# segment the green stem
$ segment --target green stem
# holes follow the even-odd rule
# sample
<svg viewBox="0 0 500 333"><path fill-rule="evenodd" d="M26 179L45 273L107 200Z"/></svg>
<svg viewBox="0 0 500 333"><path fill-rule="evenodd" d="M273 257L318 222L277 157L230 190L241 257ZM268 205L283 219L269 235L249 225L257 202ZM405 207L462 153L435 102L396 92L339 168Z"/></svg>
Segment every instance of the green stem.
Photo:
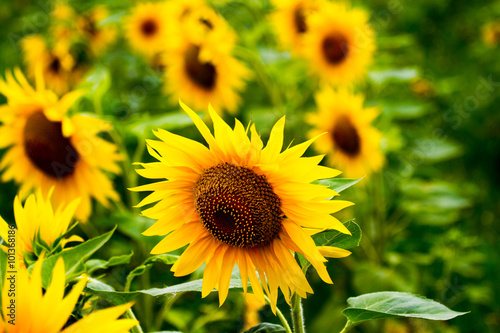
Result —
<svg viewBox="0 0 500 333"><path fill-rule="evenodd" d="M292 297L291 303L291 311L294 330L294 333L305 333L304 319L303 314L303 310L301 302L301 298L298 294L294 294Z"/></svg>
<svg viewBox="0 0 500 333"><path fill-rule="evenodd" d="M144 332L141 327L140 324L137 324L137 325L131 328L130 331L132 333L144 333ZM131 308L125 313L125 315L127 318L137 320L137 319L134 314Z"/></svg>
<svg viewBox="0 0 500 333"><path fill-rule="evenodd" d="M358 325L360 323L352 323L348 318L346 325L344 327L339 333L345 333L349 331L354 327Z"/></svg>
<svg viewBox="0 0 500 333"><path fill-rule="evenodd" d="M276 311L277 315L280 320L282 324L285 329L286 333L292 333L292 331L287 320L286 319L283 314L278 307L276 307ZM270 304L271 304L271 300L266 296L264 296L267 303Z"/></svg>

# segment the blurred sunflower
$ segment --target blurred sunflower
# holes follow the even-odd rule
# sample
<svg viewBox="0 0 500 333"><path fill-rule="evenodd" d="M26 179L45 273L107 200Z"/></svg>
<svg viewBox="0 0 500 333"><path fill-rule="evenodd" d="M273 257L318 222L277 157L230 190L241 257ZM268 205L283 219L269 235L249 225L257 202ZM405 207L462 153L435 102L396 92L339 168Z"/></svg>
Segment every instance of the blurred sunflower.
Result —
<svg viewBox="0 0 500 333"><path fill-rule="evenodd" d="M0 170L3 170L2 182L13 180L21 185L20 196L24 197L33 189L40 189L43 195L47 195L53 186L53 202L58 205L72 201L77 198L82 199L76 211L77 218L86 221L91 212L91 197L108 207L109 199L118 200L120 196L114 191L112 183L103 171L119 174L120 170L116 163L121 157L115 145L99 137L98 133L112 129L110 124L91 116L78 114L70 117L67 111L77 99L84 94L80 91L74 91L66 94L59 99L52 91L46 90L42 73L39 67L36 77L36 90L31 87L19 69L14 69L15 77L9 72L6 73L6 80L0 80L0 93L6 97L8 104L1 106L0 121L0 148L8 148L0 163Z"/></svg>
<svg viewBox="0 0 500 333"><path fill-rule="evenodd" d="M51 13L50 31L52 35L56 40L60 42L69 44L73 42L77 39L77 34L74 28L74 23L77 16L76 13L72 7L61 1L54 2L54 7Z"/></svg>
<svg viewBox="0 0 500 333"><path fill-rule="evenodd" d="M245 87L245 80L250 76L250 72L245 65L232 56L232 52L236 37L224 20L210 9L206 8L194 12L179 25L181 31L168 40L165 58L165 92L170 94L172 103L176 103L180 99L185 100L197 109L203 109L210 103L219 110L224 109L234 114L240 102L239 92Z"/></svg>
<svg viewBox="0 0 500 333"><path fill-rule="evenodd" d="M79 16L77 20L77 27L84 40L88 41L88 44L92 53L97 56L104 52L116 38L117 31L115 26L108 24L103 25L102 22L109 16L109 12L105 6L100 5L93 8L90 11Z"/></svg>
<svg viewBox="0 0 500 333"><path fill-rule="evenodd" d="M267 303L258 298L253 294L244 294L245 304L245 310L243 318L244 324L242 330L245 331L261 323L259 316L259 312Z"/></svg>
<svg viewBox="0 0 500 333"><path fill-rule="evenodd" d="M49 88L59 95L61 95L67 92L78 83L82 76L80 72L74 72L73 70L76 64L74 58L69 51L69 45L65 42L57 43L53 48L49 49L43 37L39 35L32 35L25 38L21 41L21 46L23 51L25 65L26 63L28 77L33 80L35 79L35 72L37 67L41 66L43 74L44 80Z"/></svg>
<svg viewBox="0 0 500 333"><path fill-rule="evenodd" d="M53 267L51 282L47 289L42 289L42 258L36 262L30 276L26 267L20 267L17 274L15 298L11 297L12 293L8 293L10 283L4 283L2 302L3 317L0 323L0 330L10 333L66 333L89 332L98 333L121 332L126 333L139 322L132 319L117 319L133 305L129 303L118 306L96 311L65 328L64 328L87 282L85 277L72 287L70 292L64 297L66 287L64 262L61 257ZM16 305L15 314L15 325L9 323L10 318L6 309L12 299Z"/></svg>
<svg viewBox="0 0 500 333"><path fill-rule="evenodd" d="M493 21L486 24L482 26L482 32L483 40L487 46L492 47L496 47L500 42L500 20L496 20L498 21Z"/></svg>
<svg viewBox="0 0 500 333"><path fill-rule="evenodd" d="M278 35L278 37L282 45L286 48L290 48L300 55L302 51L303 35L307 32L308 27L306 18L313 12L317 10L321 6L320 1L296 0L273 0L272 3L276 9L271 16L271 20Z"/></svg>
<svg viewBox="0 0 500 333"><path fill-rule="evenodd" d="M365 73L372 60L375 48L373 31L368 24L368 16L365 11L358 9L348 9L344 3L333 3L325 2L319 10L308 17L308 29L304 35L303 44L304 56L308 59L310 67L322 80L334 84L346 84L360 79Z"/></svg>
<svg viewBox="0 0 500 333"><path fill-rule="evenodd" d="M310 183L316 179L329 178L338 175L339 171L318 165L323 156L301 157L314 139L282 151L285 117L281 118L273 127L269 141L265 149L254 125L250 126L251 139L242 124L237 120L233 131L210 106L208 110L214 124L215 137L195 112L181 103L210 147L163 130L154 133L161 141L148 140L149 153L159 162L140 164L145 168L136 170L141 176L162 181L137 187L133 191L154 191L138 205L141 206L159 201L156 205L143 211L143 215L159 220L142 234L167 236L152 249L153 254L170 252L190 244L172 267L175 276L188 275L206 263L203 280L202 297L207 296L215 287L219 292L219 304L223 303L227 296L233 266L238 265L245 293L249 279L254 293L260 300L264 299L263 288L271 301L271 307L275 312L279 286L287 302L295 292L304 298L312 289L290 251L301 253L315 268L325 282L332 283L325 266L323 253L340 257L349 255L350 251L334 248L317 248L310 235L326 229L335 229L348 234L348 229L331 214L353 204L347 201L327 200L338 193L324 186Z"/></svg>
<svg viewBox="0 0 500 333"><path fill-rule="evenodd" d="M22 264L26 259L28 267L43 251L51 254L53 251L62 250L67 242L74 241L82 241L82 239L76 235L63 239L70 226L73 216L79 203L78 199L74 200L67 205L61 205L54 211L50 202L50 194L45 200L39 190L36 195L33 194L28 197L23 208L17 195L14 202L14 211L18 238L17 243L18 249L17 253ZM9 225L0 215L0 235L5 242L8 238Z"/></svg>
<svg viewBox="0 0 500 333"><path fill-rule="evenodd" d="M150 2L140 3L134 7L124 23L127 38L132 49L148 58L152 58L164 49L165 44L168 39L168 31L167 8L165 3L160 2L156 3Z"/></svg>
<svg viewBox="0 0 500 333"><path fill-rule="evenodd" d="M319 137L315 142L315 147L319 152L327 154L329 164L344 170L345 177L361 177L380 170L384 163L385 159L380 147L382 137L379 131L370 124L379 114L379 110L373 107L363 109L364 97L360 95L355 95L344 89L336 91L328 87L315 94L315 98L319 109L318 113L310 114L305 118L315 128L307 134L311 138L328 131L328 135Z"/></svg>

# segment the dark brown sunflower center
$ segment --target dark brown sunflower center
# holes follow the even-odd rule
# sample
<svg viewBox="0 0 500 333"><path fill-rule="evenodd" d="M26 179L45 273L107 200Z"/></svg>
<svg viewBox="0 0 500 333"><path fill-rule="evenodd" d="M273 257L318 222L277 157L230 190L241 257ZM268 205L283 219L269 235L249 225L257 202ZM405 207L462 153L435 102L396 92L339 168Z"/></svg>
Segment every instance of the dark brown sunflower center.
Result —
<svg viewBox="0 0 500 333"><path fill-rule="evenodd" d="M282 214L280 198L274 193L272 187L263 175L259 175L247 168L225 163L206 169L196 184L194 193L197 212L202 223L209 233L219 241L233 246L249 248L267 246L277 237L281 227Z"/></svg>
<svg viewBox="0 0 500 333"><path fill-rule="evenodd" d="M198 85L207 90L214 88L217 74L216 69L211 62L202 63L199 59L200 47L195 45L191 45L187 50L185 54L185 68L186 72L191 79Z"/></svg>
<svg viewBox="0 0 500 333"><path fill-rule="evenodd" d="M63 178L73 174L76 164L79 160L79 156L68 138L65 138L62 133L62 126L61 122L53 122L47 119L43 112L39 111L34 113L27 119L23 134L24 138L24 147L26 154L32 163L40 170L48 176L62 180Z"/></svg>
<svg viewBox="0 0 500 333"><path fill-rule="evenodd" d="M96 23L91 17L86 16L84 19L83 30L87 33L92 36L96 36L98 33L98 29L96 25Z"/></svg>
<svg viewBox="0 0 500 333"><path fill-rule="evenodd" d="M305 15L304 10L302 6L297 6L294 12L294 21L295 27L298 33L305 33L307 30L306 18Z"/></svg>
<svg viewBox="0 0 500 333"><path fill-rule="evenodd" d="M158 30L158 26L156 22L154 20L150 19L143 21L140 27L141 31L142 32L144 36L149 37L153 36L157 31Z"/></svg>
<svg viewBox="0 0 500 333"><path fill-rule="evenodd" d="M359 154L361 146L360 138L359 134L357 130L353 125L350 119L345 116L341 116L338 120L333 129L332 136L334 142L339 149L344 153L352 157L356 156Z"/></svg>
<svg viewBox="0 0 500 333"><path fill-rule="evenodd" d="M338 64L342 62L346 58L349 51L349 46L346 39L340 35L331 35L326 37L323 41L323 46L322 44L323 51L325 58L329 63L334 64Z"/></svg>
<svg viewBox="0 0 500 333"><path fill-rule="evenodd" d="M62 66L61 67L61 63L58 57L54 56L52 60L49 65L49 70L54 73L59 73L60 70Z"/></svg>

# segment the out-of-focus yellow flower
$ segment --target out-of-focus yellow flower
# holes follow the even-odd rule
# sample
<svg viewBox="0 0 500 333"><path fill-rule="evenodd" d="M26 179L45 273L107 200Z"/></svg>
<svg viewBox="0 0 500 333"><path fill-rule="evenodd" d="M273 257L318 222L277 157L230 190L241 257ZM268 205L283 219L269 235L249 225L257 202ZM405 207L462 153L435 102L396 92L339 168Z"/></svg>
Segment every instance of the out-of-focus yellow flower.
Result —
<svg viewBox="0 0 500 333"><path fill-rule="evenodd" d="M482 29L483 41L484 39L485 44L491 47L496 47L500 42L500 21L493 21L484 25Z"/></svg>
<svg viewBox="0 0 500 333"><path fill-rule="evenodd" d="M165 49L165 45L169 38L168 31L168 19L166 3L143 2L139 4L132 9L130 15L126 17L124 22L127 39L132 49L150 59Z"/></svg>
<svg viewBox="0 0 500 333"><path fill-rule="evenodd" d="M37 67L41 67L44 79L48 87L59 95L61 95L72 89L81 79L83 74L79 69L78 65L69 50L70 45L65 41L56 44L50 49L41 35L30 35L22 40L21 45L23 51L25 65L26 63L28 77L33 80L35 79L35 72Z"/></svg>
<svg viewBox="0 0 500 333"><path fill-rule="evenodd" d="M307 115L306 120L315 127L307 134L312 138L325 132L329 133L318 138L315 143L316 149L322 153L327 154L329 164L344 171L345 176L359 178L380 170L385 161L381 148L381 141L382 137L379 131L370 124L379 114L379 110L375 108L363 108L364 97L360 95L355 95L345 89L335 91L328 86L315 95L319 112Z"/></svg>
<svg viewBox="0 0 500 333"><path fill-rule="evenodd" d="M122 159L115 145L99 137L99 133L113 129L110 124L92 116L79 114L70 116L68 110L83 93L82 91L72 91L59 98L51 91L46 89L42 71L38 68L36 78L36 90L31 86L19 69L14 69L14 75L6 71L5 80L0 80L0 91L7 99L7 104L1 106L0 119L0 148L7 148L0 162L0 170L3 170L2 181L14 180L20 186L20 196L25 197L32 189L40 189L45 197L53 187L52 201L58 206L80 197L81 201L76 211L77 218L85 222L91 213L91 198L94 198L105 206L109 206L109 199L118 200L120 196L114 191L112 183L105 172L120 173L117 162Z"/></svg>
<svg viewBox="0 0 500 333"><path fill-rule="evenodd" d="M158 221L142 234L165 236L151 252L155 254L167 253L190 244L172 267L175 277L190 274L206 262L203 280L202 297L207 296L215 287L219 292L219 303L223 304L228 294L231 272L237 263L245 293L248 279L257 298L263 302L265 292L271 300L271 308L275 312L279 287L288 303L295 292L304 298L312 289L291 252L299 252L315 267L320 277L327 283L333 283L326 269L324 255L340 257L350 255L349 251L332 247L318 248L310 235L328 229L334 229L349 234L349 230L331 214L351 205L349 201L327 200L338 194L326 186L310 183L316 179L329 178L338 175L340 171L317 165L324 156L301 157L313 140L285 149L282 153L285 117L281 118L273 127L270 138L265 149L254 125L248 127L251 137L247 136L247 131L237 119L233 130L226 124L213 108L209 105L209 113L214 125L215 137L197 114L181 103L210 147L160 129L155 135L162 141L147 140L149 152L158 162L140 164L145 168L136 170L143 177L160 181L135 188L134 191L154 191L138 205L157 203L142 214Z"/></svg>
<svg viewBox="0 0 500 333"><path fill-rule="evenodd" d="M115 41L117 32L116 27L111 24L102 25L102 22L109 16L109 12L105 6L100 5L93 8L89 11L79 16L77 20L77 26L80 33L83 37L84 41L87 41L92 53L97 56L101 54Z"/></svg>
<svg viewBox="0 0 500 333"><path fill-rule="evenodd" d="M183 99L194 106L197 110L203 109L210 103L219 110L223 109L235 113L240 102L239 92L246 86L245 80L250 76L250 72L245 65L232 56L236 36L222 17L209 8L204 7L192 11L174 27L178 31L168 40L164 59L165 63L165 91L170 94L172 103L177 103L178 99Z"/></svg>
<svg viewBox="0 0 500 333"><path fill-rule="evenodd" d="M8 292L10 283L4 283L2 301L3 317L0 321L0 331L11 333L75 333L82 332L105 333L111 332L122 333L127 333L130 329L138 324L138 320L128 319L117 319L131 307L131 303L96 311L63 329L71 314L85 286L87 278L83 276L79 282L72 287L70 292L64 297L66 287L64 262L61 257L53 267L51 282L47 289L42 289L42 258L36 262L30 276L26 267L20 267L16 277L16 294L14 298ZM7 304L11 304L11 299L15 305L15 321L13 322L7 310Z"/></svg>
<svg viewBox="0 0 500 333"><path fill-rule="evenodd" d="M267 304L262 300L258 298L253 294L244 294L245 304L244 321L243 332L261 323L259 316L259 310Z"/></svg>
<svg viewBox="0 0 500 333"><path fill-rule="evenodd" d="M271 17L272 22L281 44L284 48L293 50L297 54L301 55L303 46L303 36L308 30L307 18L314 12L321 9L323 1L317 0L273 0L272 3L276 8Z"/></svg>
<svg viewBox="0 0 500 333"><path fill-rule="evenodd" d="M348 9L345 4L325 2L321 5L321 9L311 14L307 20L308 29L304 35L303 44L304 55L308 60L311 69L325 82L344 85L354 82L363 78L372 60L375 48L373 31L368 24L368 14L360 9Z"/></svg>
<svg viewBox="0 0 500 333"><path fill-rule="evenodd" d="M28 197L23 208L17 195L14 202L14 212L17 229L13 232L17 237L17 244L18 248L17 253L19 262L23 263L25 254L34 254L33 258L28 258L31 260L38 256L35 252L44 250L49 252L61 250L67 242L74 241L83 241L80 237L74 236L64 239L62 238L69 228L75 212L79 204L79 199L74 200L65 205L59 206L55 211L50 201L50 195L45 199L39 190L36 195L33 194ZM9 237L9 226L0 215L0 235L6 242Z"/></svg>

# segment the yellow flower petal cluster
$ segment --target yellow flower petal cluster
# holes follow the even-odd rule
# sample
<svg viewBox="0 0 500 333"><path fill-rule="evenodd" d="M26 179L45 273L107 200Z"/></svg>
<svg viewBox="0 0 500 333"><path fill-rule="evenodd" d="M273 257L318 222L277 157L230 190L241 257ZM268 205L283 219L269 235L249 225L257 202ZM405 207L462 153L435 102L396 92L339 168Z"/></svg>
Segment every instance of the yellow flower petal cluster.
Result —
<svg viewBox="0 0 500 333"><path fill-rule="evenodd" d="M62 257L58 260L53 269L51 282L46 290L42 289L42 258L36 262L30 276L26 267L20 267L16 276L16 296L9 295L10 282L6 279L3 287L2 304L3 315L0 321L0 332L15 333L73 333L82 332L105 333L113 332L120 333L128 333L129 329L138 324L137 320L129 319L117 319L133 305L131 303L96 311L63 329L71 314L87 282L87 277L82 277L79 282L72 287L70 292L65 296L66 282L65 266ZM12 301L15 306L15 321L9 316L10 311L7 307Z"/></svg>
<svg viewBox="0 0 500 333"><path fill-rule="evenodd" d="M308 133L308 137L314 138L321 133L328 132L328 135L321 136L315 142L315 147L319 152L327 154L329 164L344 171L344 176L356 178L363 177L381 169L385 161L381 148L381 133L370 124L381 112L376 108L363 108L364 98L361 94L356 95L344 88L336 90L326 87L314 96L319 109L317 113L309 114L306 120L315 127Z"/></svg>
<svg viewBox="0 0 500 333"><path fill-rule="evenodd" d="M143 235L165 235L151 252L155 254L170 252L189 245L172 267L175 276L183 276L191 273L205 263L202 292L202 297L207 296L215 287L219 292L220 305L226 300L233 266L238 266L245 292L249 280L256 296L262 301L267 293L275 312L279 287L288 303L295 292L303 298L313 292L301 269L295 260L292 251L302 254L316 269L320 277L327 283L333 283L324 265L327 260L321 251L329 256L346 256L351 252L335 248L322 249L315 245L310 235L328 229L335 229L348 234L348 229L331 214L351 205L348 201L328 200L338 194L326 186L310 183L315 180L337 176L339 171L318 165L324 156L301 157L315 139L282 150L285 120L284 116L275 124L265 147L254 125L245 128L237 119L232 130L210 105L209 113L214 125L214 136L196 113L181 103L207 143L209 148L197 142L160 129L155 134L161 141L147 140L149 153L159 161L145 164L137 172L144 177L159 181L138 187L134 191L154 191L138 205L144 205L157 202L154 206L143 211L143 215L158 220Z"/></svg>
<svg viewBox="0 0 500 333"><path fill-rule="evenodd" d="M98 134L112 129L111 125L93 116L80 114L70 115L67 111L83 93L82 91L72 91L59 98L51 91L46 89L42 70L38 68L36 90L31 86L19 69L14 69L14 75L6 71L5 80L0 80L0 91L7 99L7 104L0 106L0 148L7 148L0 162L0 168L3 172L1 180L5 182L12 180L20 185L20 195L22 199L34 189L39 189L45 197L53 187L52 201L58 206L63 203L68 203L80 197L81 201L76 211L76 215L79 220L86 221L91 213L91 198L95 199L105 206L109 206L109 200L118 200L118 194L114 191L112 183L105 172L120 173L117 163L122 158L115 145L99 137Z"/></svg>

